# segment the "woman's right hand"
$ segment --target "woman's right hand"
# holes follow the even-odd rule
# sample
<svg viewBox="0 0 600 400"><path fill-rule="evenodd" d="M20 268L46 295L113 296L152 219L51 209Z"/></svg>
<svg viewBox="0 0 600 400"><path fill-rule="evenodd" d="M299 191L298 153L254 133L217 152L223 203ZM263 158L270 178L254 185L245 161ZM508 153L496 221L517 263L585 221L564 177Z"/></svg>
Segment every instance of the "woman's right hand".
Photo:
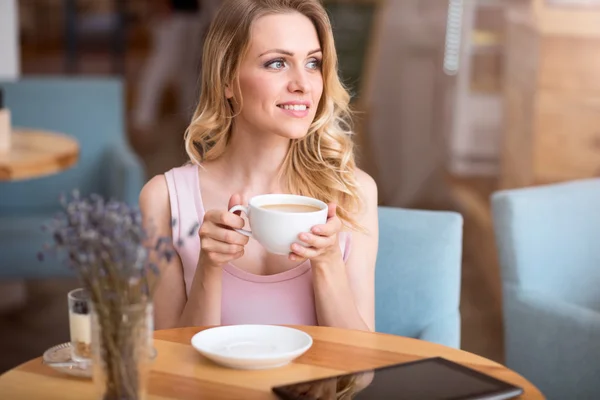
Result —
<svg viewBox="0 0 600 400"><path fill-rule="evenodd" d="M201 249L199 263L200 265L210 267L219 267L226 263L242 257L244 253L244 246L249 242L249 237L237 232L233 229L242 229L244 226L244 221L242 217L228 211L232 207L241 203L241 196L234 195L230 198L228 210L210 210L205 213L204 220L199 230Z"/></svg>

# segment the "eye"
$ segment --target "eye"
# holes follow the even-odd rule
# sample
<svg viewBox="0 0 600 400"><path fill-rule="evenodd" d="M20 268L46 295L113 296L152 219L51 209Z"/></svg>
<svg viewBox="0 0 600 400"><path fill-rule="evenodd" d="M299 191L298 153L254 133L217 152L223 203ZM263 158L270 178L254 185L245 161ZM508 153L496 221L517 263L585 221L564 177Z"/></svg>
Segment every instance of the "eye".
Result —
<svg viewBox="0 0 600 400"><path fill-rule="evenodd" d="M310 59L307 64L307 67L310 69L316 70L320 69L322 64L322 60L316 58Z"/></svg>
<svg viewBox="0 0 600 400"><path fill-rule="evenodd" d="M267 62L265 65L266 68L273 69L277 70L285 68L286 64L284 59L279 58L279 59L272 60Z"/></svg>

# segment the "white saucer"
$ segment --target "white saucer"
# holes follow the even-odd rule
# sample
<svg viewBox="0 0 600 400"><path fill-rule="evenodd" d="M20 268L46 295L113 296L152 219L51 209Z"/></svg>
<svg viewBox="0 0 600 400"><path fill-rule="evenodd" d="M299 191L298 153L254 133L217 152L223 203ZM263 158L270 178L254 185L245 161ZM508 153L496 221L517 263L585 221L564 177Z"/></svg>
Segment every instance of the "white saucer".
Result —
<svg viewBox="0 0 600 400"><path fill-rule="evenodd" d="M64 343L55 346L45 351L43 355L43 363L60 372L73 376L84 378L92 378L92 366L91 361L84 361L80 362L76 361L71 358L71 343Z"/></svg>
<svg viewBox="0 0 600 400"><path fill-rule="evenodd" d="M219 364L230 368L241 369L266 369L284 366L307 351L312 345L313 341L311 336L300 330L281 326L265 325L233 325L207 329L194 335L191 341L192 346L204 356Z"/></svg>
<svg viewBox="0 0 600 400"><path fill-rule="evenodd" d="M76 361L71 358L71 343L69 342L54 346L45 351L42 358L42 362L57 371L69 375L81 378L92 378L92 364L91 360L87 361ZM150 352L150 359L153 360L156 358L157 352L153 347Z"/></svg>

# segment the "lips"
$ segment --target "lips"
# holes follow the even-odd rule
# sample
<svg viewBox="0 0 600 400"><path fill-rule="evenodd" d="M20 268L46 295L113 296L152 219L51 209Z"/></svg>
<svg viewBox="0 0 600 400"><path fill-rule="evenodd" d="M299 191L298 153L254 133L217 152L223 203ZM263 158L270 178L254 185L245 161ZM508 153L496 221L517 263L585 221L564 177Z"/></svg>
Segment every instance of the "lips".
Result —
<svg viewBox="0 0 600 400"><path fill-rule="evenodd" d="M281 110L286 116L294 118L304 118L310 115L310 107L308 104L292 103L285 103L283 104L278 104L277 107L281 109Z"/></svg>
<svg viewBox="0 0 600 400"><path fill-rule="evenodd" d="M311 104L307 101L291 101L288 102L277 104L277 107L281 109L287 116L295 118L303 118L307 117L310 113Z"/></svg>

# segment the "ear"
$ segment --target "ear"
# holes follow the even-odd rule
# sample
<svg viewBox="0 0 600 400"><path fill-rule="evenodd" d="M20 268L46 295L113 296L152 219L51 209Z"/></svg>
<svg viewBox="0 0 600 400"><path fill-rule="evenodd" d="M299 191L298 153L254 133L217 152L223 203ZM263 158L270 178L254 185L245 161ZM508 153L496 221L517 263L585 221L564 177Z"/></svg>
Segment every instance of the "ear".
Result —
<svg viewBox="0 0 600 400"><path fill-rule="evenodd" d="M230 84L226 84L225 87L225 94L227 99L229 99L233 98L234 94Z"/></svg>

